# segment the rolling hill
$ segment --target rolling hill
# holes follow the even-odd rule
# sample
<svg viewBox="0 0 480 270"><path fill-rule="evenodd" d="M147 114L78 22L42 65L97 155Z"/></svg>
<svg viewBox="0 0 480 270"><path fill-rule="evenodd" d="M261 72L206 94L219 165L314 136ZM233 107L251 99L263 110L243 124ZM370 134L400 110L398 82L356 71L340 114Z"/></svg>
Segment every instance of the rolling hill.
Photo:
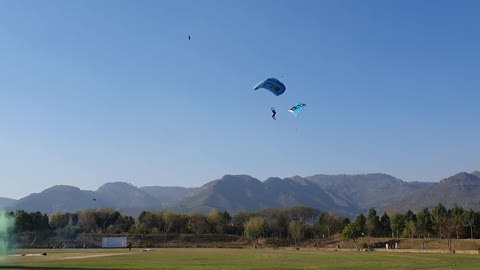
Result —
<svg viewBox="0 0 480 270"><path fill-rule="evenodd" d="M407 210L409 209L416 212L426 207L432 210L438 203L442 203L446 208L451 208L457 205L467 209L480 210L480 178L477 171L471 174L463 172L442 180L438 183L436 183L425 189L420 190L406 196L399 202L391 205L390 208L401 210Z"/></svg>
<svg viewBox="0 0 480 270"><path fill-rule="evenodd" d="M0 208L4 208L12 205L16 200L8 198L0 197Z"/></svg>
<svg viewBox="0 0 480 270"><path fill-rule="evenodd" d="M296 176L282 179L274 177L261 181L248 175L226 175L219 179L211 181L198 188L148 186L140 188L123 182L106 183L95 191L83 190L70 186L54 186L39 193L35 193L14 202L6 209L10 210L23 209L27 211L38 211L49 214L59 211L64 212L74 212L87 208L96 208L109 207L135 217L143 210L157 211L167 209L178 212L190 213L199 212L207 214L211 209L226 210L232 214L242 211L255 211L267 208L280 208L301 205L352 217L374 208L381 212L389 209L418 211L424 207L432 208L440 202L449 207L461 205L467 208L480 209L480 200L477 194L480 194L480 172L461 173L447 178L438 183L412 182L405 182L392 176L384 174L338 175L316 175L305 177Z"/></svg>

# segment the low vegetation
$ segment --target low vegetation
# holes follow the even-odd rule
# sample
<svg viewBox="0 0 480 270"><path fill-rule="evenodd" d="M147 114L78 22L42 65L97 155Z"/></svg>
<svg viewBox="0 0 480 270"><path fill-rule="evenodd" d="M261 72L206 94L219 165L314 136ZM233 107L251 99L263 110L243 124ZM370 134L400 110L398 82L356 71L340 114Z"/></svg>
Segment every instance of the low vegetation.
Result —
<svg viewBox="0 0 480 270"><path fill-rule="evenodd" d="M447 209L440 204L431 211L426 208L416 214L411 211L385 214L379 217L374 209L370 209L367 216L360 214L352 222L349 218L307 207L300 206L282 209L267 209L256 212L240 212L232 216L226 211L221 212L213 209L207 216L199 213L188 215L168 211L158 212L143 211L137 218L125 215L111 209L88 209L74 213L55 213L50 217L39 212L28 213L23 210L7 213L16 220L14 234L18 247L54 247L75 246L98 247L102 236L109 235L126 235L138 246L188 246L192 247L215 243L220 246L229 247L256 244L260 238L271 239L270 243L283 243L280 245L301 245L305 242L329 239L334 235L341 235L344 242L350 241L356 246L356 239L363 237L397 239L446 239L446 248L452 253L455 249L453 239L476 238L480 235L480 213L458 207ZM358 250L364 246L357 246Z"/></svg>

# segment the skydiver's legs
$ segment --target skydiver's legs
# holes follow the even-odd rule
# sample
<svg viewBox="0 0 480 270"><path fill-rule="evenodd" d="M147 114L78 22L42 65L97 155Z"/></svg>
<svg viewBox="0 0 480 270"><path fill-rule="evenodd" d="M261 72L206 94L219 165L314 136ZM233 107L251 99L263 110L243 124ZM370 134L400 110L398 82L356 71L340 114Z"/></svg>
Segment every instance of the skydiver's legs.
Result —
<svg viewBox="0 0 480 270"><path fill-rule="evenodd" d="M272 107L271 110L273 114L272 115L272 119L275 120L276 120L276 116L275 118L276 112L274 107Z"/></svg>

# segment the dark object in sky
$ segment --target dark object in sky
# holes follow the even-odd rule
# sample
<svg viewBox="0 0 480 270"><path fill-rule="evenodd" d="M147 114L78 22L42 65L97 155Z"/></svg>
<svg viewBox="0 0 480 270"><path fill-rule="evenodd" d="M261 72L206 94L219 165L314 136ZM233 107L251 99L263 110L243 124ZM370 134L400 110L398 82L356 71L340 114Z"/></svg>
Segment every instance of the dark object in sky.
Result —
<svg viewBox="0 0 480 270"><path fill-rule="evenodd" d="M95 197L94 199L91 200L96 201Z"/></svg>
<svg viewBox="0 0 480 270"><path fill-rule="evenodd" d="M286 89L285 85L278 80L274 78L269 78L257 84L254 88L254 90L259 90L257 89L263 88L268 90L277 96L278 96L284 93Z"/></svg>
<svg viewBox="0 0 480 270"><path fill-rule="evenodd" d="M276 116L275 118L276 114L276 112L274 107L271 107L271 110L273 114L272 115L272 119L275 120L276 120Z"/></svg>
<svg viewBox="0 0 480 270"><path fill-rule="evenodd" d="M188 39L191 40L191 36L189 35L188 34Z"/></svg>

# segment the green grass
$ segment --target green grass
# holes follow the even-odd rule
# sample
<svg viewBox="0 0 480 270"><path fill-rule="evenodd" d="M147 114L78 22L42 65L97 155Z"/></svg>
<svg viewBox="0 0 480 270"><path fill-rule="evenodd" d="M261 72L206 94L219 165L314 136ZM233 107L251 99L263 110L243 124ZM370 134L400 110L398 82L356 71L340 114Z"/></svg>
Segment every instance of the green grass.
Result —
<svg viewBox="0 0 480 270"><path fill-rule="evenodd" d="M450 254L401 253L371 252L329 251L307 250L227 249L158 249L148 252L141 252L137 249L131 251L125 250L100 250L96 249L86 250L47 250L48 255L40 257L8 257L7 261L0 265L0 269L17 269L21 270L30 269L63 269L70 270L93 269L104 269L119 270L123 269L136 270L159 269L369 269L480 269L480 255ZM24 250L23 253L42 253L46 250ZM99 256L105 257L94 257L86 258L86 256Z"/></svg>

